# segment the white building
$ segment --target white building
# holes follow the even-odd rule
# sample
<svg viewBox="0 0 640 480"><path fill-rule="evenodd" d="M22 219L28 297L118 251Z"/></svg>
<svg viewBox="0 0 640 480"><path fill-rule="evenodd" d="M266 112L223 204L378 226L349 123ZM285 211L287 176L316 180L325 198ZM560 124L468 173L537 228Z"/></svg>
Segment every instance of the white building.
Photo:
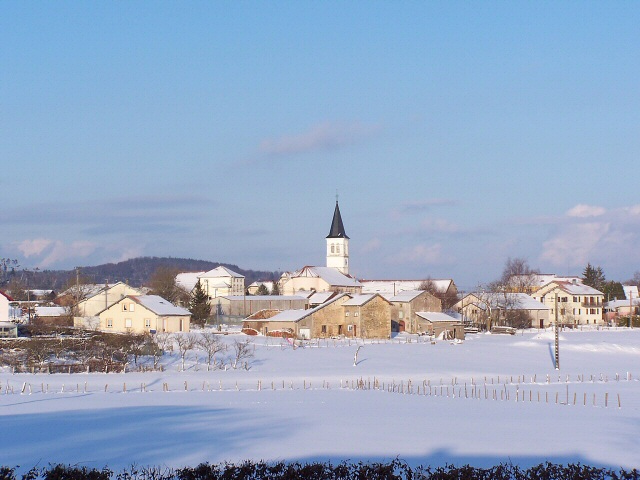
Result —
<svg viewBox="0 0 640 480"><path fill-rule="evenodd" d="M206 272L189 272L181 273L176 276L176 284L189 293L195 288L198 281L200 281L201 286L208 296L210 300L223 296L238 295L243 295L245 286L245 277L242 275L224 266L219 266Z"/></svg>
<svg viewBox="0 0 640 480"><path fill-rule="evenodd" d="M533 293L532 297L550 308L550 321L555 321L556 315L560 323L579 325L600 325L604 323L603 315L604 297L603 293L574 279L573 281L554 280L541 287Z"/></svg>

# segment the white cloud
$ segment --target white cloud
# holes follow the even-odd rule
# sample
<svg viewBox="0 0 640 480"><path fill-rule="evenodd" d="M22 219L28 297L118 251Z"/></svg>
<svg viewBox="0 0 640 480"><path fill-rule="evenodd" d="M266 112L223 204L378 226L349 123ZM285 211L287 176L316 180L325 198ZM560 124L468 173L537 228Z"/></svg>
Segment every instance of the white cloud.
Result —
<svg viewBox="0 0 640 480"><path fill-rule="evenodd" d="M380 126L357 123L344 124L325 122L314 126L305 132L292 135L284 135L278 138L263 140L258 147L261 153L272 155L287 155L320 151L333 150L353 144L373 134L379 130Z"/></svg>
<svg viewBox="0 0 640 480"><path fill-rule="evenodd" d="M69 244L59 240L55 240L39 238L37 239L28 239L24 240L17 245L17 249L27 258L32 258L32 262L42 267L49 267L63 261L70 259L79 259L87 257L96 251L96 245L88 241L74 241Z"/></svg>
<svg viewBox="0 0 640 480"><path fill-rule="evenodd" d="M578 204L566 212L567 216L574 217L582 218L602 216L606 213L606 209L602 207L596 206L592 206L584 204Z"/></svg>
<svg viewBox="0 0 640 480"><path fill-rule="evenodd" d="M634 206L626 207L624 209L627 213L633 216L640 216L640 205L632 205Z"/></svg>
<svg viewBox="0 0 640 480"><path fill-rule="evenodd" d="M36 239L30 239L24 240L18 244L17 248L26 258L39 255L53 243L53 240L41 238Z"/></svg>
<svg viewBox="0 0 640 480"><path fill-rule="evenodd" d="M568 265L582 265L590 261L602 239L609 233L610 227L609 223L597 222L588 222L569 225L561 230L556 236L544 242L541 256L541 260L550 262L552 264L559 267L565 267Z"/></svg>
<svg viewBox="0 0 640 480"><path fill-rule="evenodd" d="M422 226L427 232L440 233L458 233L462 231L460 226L448 220L439 218L428 218L422 221Z"/></svg>

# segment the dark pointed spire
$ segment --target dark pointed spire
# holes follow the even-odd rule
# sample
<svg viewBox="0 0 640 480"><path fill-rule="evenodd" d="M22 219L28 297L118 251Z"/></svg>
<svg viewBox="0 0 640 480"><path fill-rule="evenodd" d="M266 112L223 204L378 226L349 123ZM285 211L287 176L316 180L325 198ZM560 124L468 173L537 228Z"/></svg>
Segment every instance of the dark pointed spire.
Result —
<svg viewBox="0 0 640 480"><path fill-rule="evenodd" d="M342 238L349 239L345 231L339 208L337 199L330 231L329 235L325 238Z"/></svg>

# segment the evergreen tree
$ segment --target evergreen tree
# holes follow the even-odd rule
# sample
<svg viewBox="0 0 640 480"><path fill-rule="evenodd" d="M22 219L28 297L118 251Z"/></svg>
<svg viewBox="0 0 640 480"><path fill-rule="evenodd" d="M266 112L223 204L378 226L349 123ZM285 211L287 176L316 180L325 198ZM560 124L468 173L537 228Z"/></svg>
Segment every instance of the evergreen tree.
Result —
<svg viewBox="0 0 640 480"><path fill-rule="evenodd" d="M207 295L201 285L199 279L191 294L191 297L189 303L189 310L192 315L191 321L198 325L204 325L211 312L211 308L212 308Z"/></svg>
<svg viewBox="0 0 640 480"><path fill-rule="evenodd" d="M273 282L273 287L271 291L271 295L280 295L280 291L278 282L275 279Z"/></svg>
<svg viewBox="0 0 640 480"><path fill-rule="evenodd" d="M595 267L588 263L583 272L583 283L596 289L602 291L605 285L606 280L603 271L601 267Z"/></svg>
<svg viewBox="0 0 640 480"><path fill-rule="evenodd" d="M256 292L256 295L268 295L269 293L268 289L267 288L263 282L258 288Z"/></svg>
<svg viewBox="0 0 640 480"><path fill-rule="evenodd" d="M626 297L622 284L619 282L613 281L609 281L604 284L602 291L604 294L604 300L607 301L616 299L619 300L624 300Z"/></svg>

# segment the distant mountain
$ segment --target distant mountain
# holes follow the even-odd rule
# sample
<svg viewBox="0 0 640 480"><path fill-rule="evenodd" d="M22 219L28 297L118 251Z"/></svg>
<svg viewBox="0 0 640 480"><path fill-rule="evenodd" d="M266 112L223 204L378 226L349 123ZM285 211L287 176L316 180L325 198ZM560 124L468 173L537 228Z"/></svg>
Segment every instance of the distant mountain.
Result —
<svg viewBox="0 0 640 480"><path fill-rule="evenodd" d="M222 265L245 276L245 285L247 286L257 280L274 280L279 278L281 272L273 271L264 271L244 269L232 264L182 258L164 257L139 257L116 263L111 263L95 266L80 267L80 275L86 283L114 283L118 281L128 282L131 286L141 286L147 284L152 275L159 267L174 268L182 272L197 271L207 271ZM36 272L28 272L29 288L48 289L60 291L76 279L76 270L45 270ZM15 275L24 276L24 272L17 271Z"/></svg>

